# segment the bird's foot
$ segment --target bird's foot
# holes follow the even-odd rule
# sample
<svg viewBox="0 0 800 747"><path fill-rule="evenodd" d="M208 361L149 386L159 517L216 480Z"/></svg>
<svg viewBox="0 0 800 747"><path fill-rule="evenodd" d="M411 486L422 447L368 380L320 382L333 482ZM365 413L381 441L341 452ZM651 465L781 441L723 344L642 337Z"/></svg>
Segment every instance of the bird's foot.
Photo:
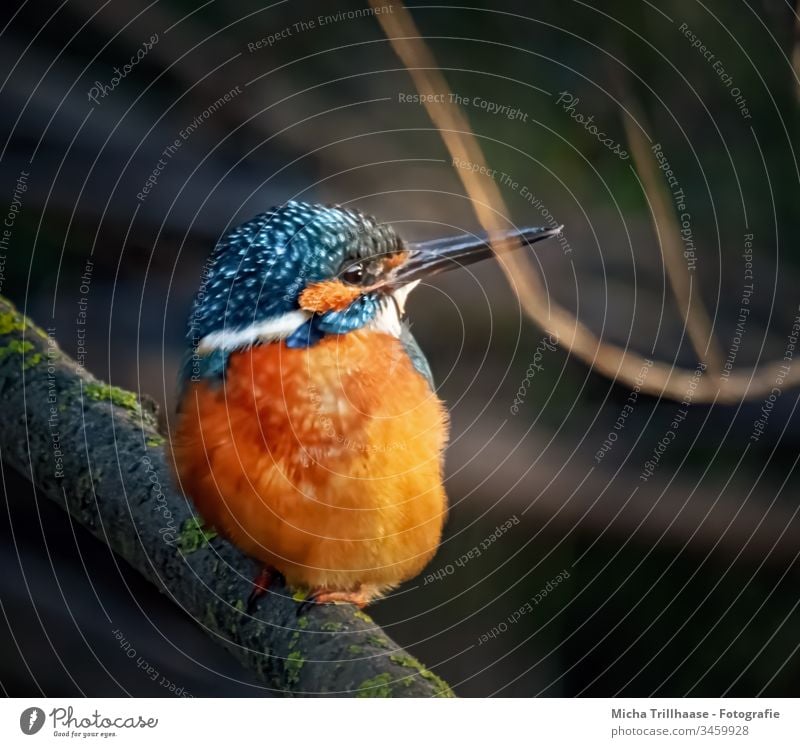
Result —
<svg viewBox="0 0 800 747"><path fill-rule="evenodd" d="M352 604L361 609L369 603L373 597L372 589L361 585L358 589L351 591L332 590L325 588L321 588L313 589L300 604L296 615L300 616L313 605L318 604Z"/></svg>
<svg viewBox="0 0 800 747"><path fill-rule="evenodd" d="M258 600L267 593L269 587L273 581L280 578L281 574L273 568L267 566L263 566L253 582L253 587L247 601L246 610L247 614L252 614Z"/></svg>

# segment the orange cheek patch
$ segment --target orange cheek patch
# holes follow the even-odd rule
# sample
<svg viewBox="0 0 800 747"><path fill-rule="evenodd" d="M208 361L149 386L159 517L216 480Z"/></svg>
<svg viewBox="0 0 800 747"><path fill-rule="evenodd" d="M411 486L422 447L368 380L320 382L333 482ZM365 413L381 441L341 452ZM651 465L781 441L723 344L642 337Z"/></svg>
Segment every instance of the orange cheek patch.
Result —
<svg viewBox="0 0 800 747"><path fill-rule="evenodd" d="M361 295L362 289L347 285L338 280L319 282L308 286L301 294L299 300L301 308L308 311L322 313L333 310L340 311L345 309Z"/></svg>
<svg viewBox="0 0 800 747"><path fill-rule="evenodd" d="M387 257L383 261L384 269L393 269L405 263L408 256L408 251L401 251Z"/></svg>

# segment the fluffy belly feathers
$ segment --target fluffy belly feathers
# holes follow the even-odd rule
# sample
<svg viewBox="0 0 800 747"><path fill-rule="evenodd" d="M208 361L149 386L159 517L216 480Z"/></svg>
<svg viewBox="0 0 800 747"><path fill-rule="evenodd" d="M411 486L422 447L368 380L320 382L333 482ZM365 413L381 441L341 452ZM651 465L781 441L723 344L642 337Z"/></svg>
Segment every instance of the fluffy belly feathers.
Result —
<svg viewBox="0 0 800 747"><path fill-rule="evenodd" d="M174 460L182 488L190 495L204 519L248 554L281 571L291 585L342 590L369 587L376 595L419 573L437 549L446 512L446 498L442 484L441 460L447 437L446 411L395 337L376 332L360 331L326 338L308 349L289 349L282 343L254 347L231 355L224 385L202 381L190 383L185 393L173 445Z"/></svg>

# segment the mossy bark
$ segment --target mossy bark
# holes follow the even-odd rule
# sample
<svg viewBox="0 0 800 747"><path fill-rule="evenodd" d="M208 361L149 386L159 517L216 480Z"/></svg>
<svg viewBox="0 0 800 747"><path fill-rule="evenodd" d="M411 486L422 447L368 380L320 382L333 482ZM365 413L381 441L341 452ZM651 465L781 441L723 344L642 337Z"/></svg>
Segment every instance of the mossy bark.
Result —
<svg viewBox="0 0 800 747"><path fill-rule="evenodd" d="M298 616L299 605L290 590L275 583L248 614L244 607L258 569L253 561L198 523L187 498L175 491L154 414L131 393L99 382L59 349L55 340L18 313L8 301L0 297L0 457L31 481L39 494L54 500L188 613L219 644L225 646L267 686L282 695L451 696L448 686L388 638L369 617L350 606L312 606Z"/></svg>

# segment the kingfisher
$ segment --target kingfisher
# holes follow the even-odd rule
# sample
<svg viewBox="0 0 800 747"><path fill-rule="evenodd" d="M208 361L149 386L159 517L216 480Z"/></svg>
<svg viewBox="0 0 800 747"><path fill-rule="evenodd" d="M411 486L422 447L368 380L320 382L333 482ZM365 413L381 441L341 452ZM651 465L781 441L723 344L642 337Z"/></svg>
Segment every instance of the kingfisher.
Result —
<svg viewBox="0 0 800 747"><path fill-rule="evenodd" d="M448 438L448 414L435 389L431 370L404 317L408 294L421 282L438 273L493 256L493 249L509 250L554 236L561 228L522 228L492 236L471 234L414 243L404 241L392 227L355 209L292 201L258 215L221 236L209 258L189 316L187 353L180 377L178 415L170 449L180 487L192 499L203 521L263 566L255 587L265 591L273 572L279 572L290 587L304 590L308 602L366 605L420 572L437 550L448 510L443 481L443 457Z"/></svg>

